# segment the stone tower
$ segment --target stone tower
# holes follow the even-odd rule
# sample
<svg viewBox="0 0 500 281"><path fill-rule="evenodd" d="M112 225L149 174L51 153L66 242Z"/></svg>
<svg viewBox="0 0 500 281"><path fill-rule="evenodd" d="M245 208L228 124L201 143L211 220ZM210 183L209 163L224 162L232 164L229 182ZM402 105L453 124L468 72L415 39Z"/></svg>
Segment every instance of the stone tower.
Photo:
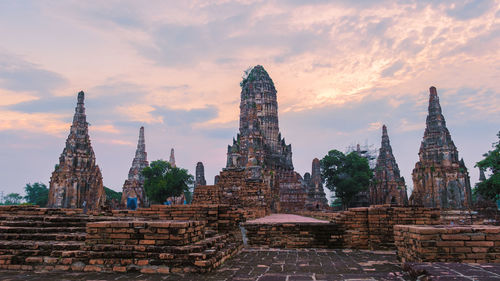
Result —
<svg viewBox="0 0 500 281"><path fill-rule="evenodd" d="M126 206L127 202L127 198L137 198L137 207L148 207L148 202L147 197L145 193L144 186L144 178L141 173L144 168L148 167L149 164L147 158L147 154L145 148L144 127L141 127L140 129L138 142L137 147L135 154L131 167L128 174L128 178L125 182L123 186L122 196L121 201L121 206Z"/></svg>
<svg viewBox="0 0 500 281"><path fill-rule="evenodd" d="M206 185L206 182L204 172L204 166L202 162L198 162L196 166L196 168L195 175L196 173L195 182L195 189L197 186Z"/></svg>
<svg viewBox="0 0 500 281"><path fill-rule="evenodd" d="M241 181L243 186L233 191L225 190L219 194L229 195L225 200L229 198L234 201L224 201L239 204L249 198L244 204L254 207L260 206L275 211L290 211L304 208L305 202L307 197L306 188L302 183L302 177L294 171L291 145L287 145L279 132L277 94L273 81L262 66L258 65L248 71L241 84L240 114L239 131L232 144L228 146L227 155L227 162L225 171L239 171L245 175ZM223 171L220 176L219 185L229 184L234 181L226 178Z"/></svg>
<svg viewBox="0 0 500 281"><path fill-rule="evenodd" d="M260 167L264 166L268 168L289 170L293 170L291 145L287 145L279 132L278 116L277 93L272 80L262 66L258 65L251 69L247 76L241 83L242 89L241 94L239 132L236 139L233 139L233 144L228 146L227 163L226 168L243 167L254 168L256 176Z"/></svg>
<svg viewBox="0 0 500 281"><path fill-rule="evenodd" d="M328 206L328 201L325 194L321 177L320 162L318 158L314 158L312 162L312 174L306 173L304 176L304 180L308 187L308 191L307 208L315 210L318 209L323 209Z"/></svg>
<svg viewBox="0 0 500 281"><path fill-rule="evenodd" d="M370 205L386 204L408 205L408 200L406 187L404 178L400 176L400 171L394 157L387 132L387 128L383 124L382 131L382 141L374 172L374 177L370 185Z"/></svg>
<svg viewBox="0 0 500 281"><path fill-rule="evenodd" d="M458 152L456 147L452 140L442 113L438 95L435 87L431 87L429 100L428 113L424 135L419 152L419 160L416 164L412 174L414 186L414 190L409 202L414 205L422 205L430 207L436 207L448 209L461 209L471 206L471 190L469 176L463 160L459 162Z"/></svg>
<svg viewBox="0 0 500 281"><path fill-rule="evenodd" d="M174 148L171 148L170 156L169 158L169 162L171 166L172 167L176 167L175 156L174 152Z"/></svg>
<svg viewBox="0 0 500 281"><path fill-rule="evenodd" d="M103 206L106 196L104 190L101 172L97 164L94 152L91 145L86 118L84 103L84 91L78 92L77 104L69 135L66 141L65 147L59 159L59 163L51 176L50 183L48 206L54 208L83 208L85 203L87 208L95 210Z"/></svg>

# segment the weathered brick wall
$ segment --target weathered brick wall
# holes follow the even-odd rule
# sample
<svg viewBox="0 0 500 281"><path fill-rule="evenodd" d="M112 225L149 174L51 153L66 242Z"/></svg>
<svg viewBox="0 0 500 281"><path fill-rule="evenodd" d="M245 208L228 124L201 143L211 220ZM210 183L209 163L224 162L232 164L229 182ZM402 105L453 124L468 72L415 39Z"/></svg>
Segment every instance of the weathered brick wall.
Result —
<svg viewBox="0 0 500 281"><path fill-rule="evenodd" d="M388 205L376 205L369 207L352 208L342 212L300 212L297 214L323 219L327 219L340 225L344 230L344 246L348 248L370 249L392 248L394 241L393 226L399 224L406 225L410 224L425 225L435 225L441 223L439 209L420 207L399 207Z"/></svg>
<svg viewBox="0 0 500 281"><path fill-rule="evenodd" d="M193 197L192 204L219 204L220 202L220 187L217 185L203 185L201 186L196 186L193 192Z"/></svg>
<svg viewBox="0 0 500 281"><path fill-rule="evenodd" d="M72 209L56 208L41 208L36 205L28 206L30 205L7 205L3 206L0 206L0 215L7 215L11 216L16 215L68 215L83 214L83 210L76 208Z"/></svg>
<svg viewBox="0 0 500 281"><path fill-rule="evenodd" d="M271 223L267 224L257 223L244 223L243 226L245 228L249 246L254 246L274 248L342 248L343 244L343 230L339 225L332 223Z"/></svg>
<svg viewBox="0 0 500 281"><path fill-rule="evenodd" d="M199 186L195 188L193 196L193 204L205 205L210 204L218 204L229 205L240 209L246 219L251 219L261 217L270 214L271 198L271 188L267 183L261 180L249 180L244 169L240 170L225 170L220 173L218 183L213 186Z"/></svg>
<svg viewBox="0 0 500 281"><path fill-rule="evenodd" d="M444 225L432 226L398 225L394 227L395 243L397 250L398 257L404 262L454 262L477 263L496 263L500 262L500 227L496 226L473 225L467 226L442 226Z"/></svg>
<svg viewBox="0 0 500 281"><path fill-rule="evenodd" d="M478 213L474 211L468 210L442 210L441 213L441 220L443 225L464 225L479 224L480 220L478 217Z"/></svg>
<svg viewBox="0 0 500 281"><path fill-rule="evenodd" d="M113 221L109 222L88 223L87 228L87 236L85 249L88 255L88 260L83 271L113 271L117 272L140 271L144 273L195 272L206 272L216 267L222 260L236 253L240 246L231 234L222 234L209 237L205 237L205 223L194 221L134 221L120 222Z"/></svg>
<svg viewBox="0 0 500 281"><path fill-rule="evenodd" d="M304 210L306 205L307 195L306 186L303 185L300 180L300 175L294 171L277 171L279 183L279 207L278 211L284 213L292 212L300 210Z"/></svg>
<svg viewBox="0 0 500 281"><path fill-rule="evenodd" d="M154 205L149 208L140 208L136 211L126 210L113 210L113 217L134 217L163 220L192 220L205 222L208 227L221 231L228 231L237 228L240 221L244 220L243 213L239 210L227 205L219 205L214 204L210 205L173 205L169 206L163 205Z"/></svg>
<svg viewBox="0 0 500 281"><path fill-rule="evenodd" d="M358 208L353 208L343 212L343 216L339 218L337 222L343 224L345 231L345 247L350 248L363 249L367 249L369 246L369 236L368 213L368 208L364 207Z"/></svg>
<svg viewBox="0 0 500 281"><path fill-rule="evenodd" d="M116 245L158 245L181 246L200 241L205 238L204 230L205 226L205 222L193 221L106 221L102 222L88 223L86 227L87 236L85 241L87 245L111 244Z"/></svg>
<svg viewBox="0 0 500 281"><path fill-rule="evenodd" d="M383 248L392 248L394 243L394 225L435 225L441 223L440 214L440 210L435 208L415 207L392 207L385 205L373 206L368 209L369 243L371 249Z"/></svg>

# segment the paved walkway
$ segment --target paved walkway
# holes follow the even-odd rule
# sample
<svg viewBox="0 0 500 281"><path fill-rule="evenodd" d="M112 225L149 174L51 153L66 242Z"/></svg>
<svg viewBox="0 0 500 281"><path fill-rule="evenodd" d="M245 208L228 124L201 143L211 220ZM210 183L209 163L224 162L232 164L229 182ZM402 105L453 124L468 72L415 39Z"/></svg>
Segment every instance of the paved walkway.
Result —
<svg viewBox="0 0 500 281"><path fill-rule="evenodd" d="M210 281L234 280L245 281L255 280L264 281L333 280L405 280L400 267L393 252L381 252L338 250L293 250L245 249L236 256L225 263L216 271L206 274L164 275L146 275L138 273L119 274L107 273L76 273L72 272L46 273L0 271L0 280L32 280L39 281L72 280L162 280L185 281L197 280Z"/></svg>
<svg viewBox="0 0 500 281"><path fill-rule="evenodd" d="M478 280L483 281L500 281L500 264L472 264L450 263L408 263L403 267L410 273L412 277L425 276L430 280L436 281L455 280L474 281Z"/></svg>
<svg viewBox="0 0 500 281"><path fill-rule="evenodd" d="M388 251L317 250L251 249L245 249L236 256L225 263L217 270L208 274L158 275L152 275L136 273L119 274L115 273L50 272L44 273L9 271L0 271L0 280L18 281L25 280L44 281L107 280L161 280L184 281L198 280L207 281L221 281L225 280L246 281L299 281L314 280L318 281L341 280L361 281L384 280L430 280L443 281L447 280L482 281L500 281L500 264L486 264L482 265L451 263L409 263L404 266L405 272L397 260L394 252Z"/></svg>
<svg viewBox="0 0 500 281"><path fill-rule="evenodd" d="M289 214L273 214L268 216L245 222L248 223L259 223L263 224L280 223L329 223L329 221L315 219L315 218L301 216L297 215Z"/></svg>

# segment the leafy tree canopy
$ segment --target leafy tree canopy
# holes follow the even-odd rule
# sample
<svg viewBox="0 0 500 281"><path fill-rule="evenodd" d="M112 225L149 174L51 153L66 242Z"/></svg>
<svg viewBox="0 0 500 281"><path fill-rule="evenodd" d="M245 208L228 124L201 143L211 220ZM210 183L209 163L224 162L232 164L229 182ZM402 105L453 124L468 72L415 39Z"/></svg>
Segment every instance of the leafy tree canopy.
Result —
<svg viewBox="0 0 500 281"><path fill-rule="evenodd" d="M172 167L167 161L161 160L157 160L150 163L150 166L143 169L142 173L145 178L144 186L146 194L152 203L163 203L168 198L174 196L179 196L185 192L189 192L189 187L193 182L194 177L188 173L186 169L176 167Z"/></svg>
<svg viewBox="0 0 500 281"><path fill-rule="evenodd" d="M484 171L490 171L491 175L484 181L478 183L475 188L474 193L478 193L483 197L487 199L500 199L500 136L500 131L497 135L499 139L499 141L492 144L493 150L489 151L482 156L486 157L482 160L476 163L476 167L478 167Z"/></svg>
<svg viewBox="0 0 500 281"><path fill-rule="evenodd" d="M104 187L105 192L106 196L106 200L108 201L112 201L111 200L115 199L119 202L121 201L122 193L123 192L117 192L105 186Z"/></svg>
<svg viewBox="0 0 500 281"><path fill-rule="evenodd" d="M325 186L330 190L335 193L335 196L340 199L345 209L356 194L362 191L366 191L368 188L370 179L372 175L367 159L358 155L356 152L352 152L346 155L338 150L331 150L320 162L322 178L325 182Z"/></svg>
<svg viewBox="0 0 500 281"><path fill-rule="evenodd" d="M23 198L20 194L16 193L10 193L4 197L4 205L18 205L22 202L21 201Z"/></svg>
<svg viewBox="0 0 500 281"><path fill-rule="evenodd" d="M49 190L46 185L40 182L36 182L32 184L27 183L24 188L26 195L24 198L25 199L27 203L29 203L40 206L41 207L46 207L48 200Z"/></svg>

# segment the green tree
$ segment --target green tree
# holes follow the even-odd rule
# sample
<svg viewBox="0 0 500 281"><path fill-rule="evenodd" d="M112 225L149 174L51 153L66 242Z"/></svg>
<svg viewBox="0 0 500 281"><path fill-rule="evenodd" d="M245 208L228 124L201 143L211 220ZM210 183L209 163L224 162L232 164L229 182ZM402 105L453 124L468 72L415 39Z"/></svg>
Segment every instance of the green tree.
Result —
<svg viewBox="0 0 500 281"><path fill-rule="evenodd" d="M40 206L40 207L44 207L46 206L48 202L49 190L45 184L38 182L33 183L35 184L29 184L28 182L24 188L26 195L24 198L25 199L27 203L29 203Z"/></svg>
<svg viewBox="0 0 500 281"><path fill-rule="evenodd" d="M185 199L187 204L191 204L193 197L193 193L190 188L189 190L184 192Z"/></svg>
<svg viewBox="0 0 500 281"><path fill-rule="evenodd" d="M158 160L151 162L150 166L143 169L142 173L145 178L144 187L149 200L153 203L163 203L168 197L179 196L185 192L189 192L189 187L193 182L194 177L188 173L186 169L176 167L172 167L167 161L161 160Z"/></svg>
<svg viewBox="0 0 500 281"><path fill-rule="evenodd" d="M347 207L355 195L362 191L368 190L369 182L372 175L367 159L358 155L356 152L352 152L346 155L338 150L331 150L320 162L322 178L325 182L325 186L334 193L336 197L341 200L344 209Z"/></svg>
<svg viewBox="0 0 500 281"><path fill-rule="evenodd" d="M110 200L115 199L119 202L121 201L122 193L123 192L117 192L111 189L104 186L105 193L106 195L106 200L108 201L112 201Z"/></svg>
<svg viewBox="0 0 500 281"><path fill-rule="evenodd" d="M479 194L486 199L498 199L500 196L500 130L497 135L499 141L492 144L493 150L489 151L482 156L486 157L482 160L476 163L476 167L478 167L484 171L490 171L491 175L484 181L478 183L473 192Z"/></svg>
<svg viewBox="0 0 500 281"><path fill-rule="evenodd" d="M4 197L4 205L18 205L22 202L21 201L23 198L20 194L16 193L11 193Z"/></svg>

